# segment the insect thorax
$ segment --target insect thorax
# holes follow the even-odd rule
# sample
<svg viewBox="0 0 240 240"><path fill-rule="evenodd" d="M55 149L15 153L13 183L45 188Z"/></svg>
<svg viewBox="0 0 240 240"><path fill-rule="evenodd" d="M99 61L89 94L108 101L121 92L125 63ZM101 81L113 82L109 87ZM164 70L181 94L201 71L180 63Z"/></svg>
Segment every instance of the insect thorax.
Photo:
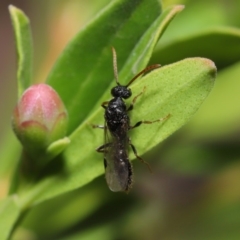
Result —
<svg viewBox="0 0 240 240"><path fill-rule="evenodd" d="M128 131L129 121L129 117L127 114L126 106L124 102L120 97L115 97L117 98L113 98L109 103L107 108L105 112L105 119L107 123L108 129L109 127L110 132L114 133L115 132L120 134Z"/></svg>

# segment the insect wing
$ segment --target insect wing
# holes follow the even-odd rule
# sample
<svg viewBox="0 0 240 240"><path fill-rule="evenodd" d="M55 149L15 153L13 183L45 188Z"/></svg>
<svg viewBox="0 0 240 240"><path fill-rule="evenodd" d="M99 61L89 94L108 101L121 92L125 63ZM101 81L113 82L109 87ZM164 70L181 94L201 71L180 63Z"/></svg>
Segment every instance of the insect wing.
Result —
<svg viewBox="0 0 240 240"><path fill-rule="evenodd" d="M131 186L132 182L132 167L130 161L129 163L128 154L128 144L124 141L120 141L116 137L112 136L110 132L105 127L105 143L111 143L104 152L105 177L110 190L114 192L123 191L128 191Z"/></svg>

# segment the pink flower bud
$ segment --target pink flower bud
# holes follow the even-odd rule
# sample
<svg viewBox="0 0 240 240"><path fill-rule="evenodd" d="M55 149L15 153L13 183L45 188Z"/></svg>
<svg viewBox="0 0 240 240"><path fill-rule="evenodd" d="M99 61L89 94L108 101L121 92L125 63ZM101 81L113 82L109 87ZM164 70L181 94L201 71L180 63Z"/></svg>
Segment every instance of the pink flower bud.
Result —
<svg viewBox="0 0 240 240"><path fill-rule="evenodd" d="M37 84L28 88L23 94L14 110L13 114L13 118L12 122L13 128L18 138L21 142L26 152L33 156L40 153L40 154L53 142L64 137L66 134L68 118L67 116L67 112L63 103L56 91L48 85L44 84Z"/></svg>

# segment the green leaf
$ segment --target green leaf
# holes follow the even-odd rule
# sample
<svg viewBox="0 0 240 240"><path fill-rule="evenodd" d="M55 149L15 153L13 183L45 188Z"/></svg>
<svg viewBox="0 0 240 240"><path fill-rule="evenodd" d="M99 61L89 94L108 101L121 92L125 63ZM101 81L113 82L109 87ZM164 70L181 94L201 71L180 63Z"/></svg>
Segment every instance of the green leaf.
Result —
<svg viewBox="0 0 240 240"><path fill-rule="evenodd" d="M195 113L211 90L213 86L214 80L216 73L216 68L213 62L207 59L199 58L187 59L154 71L149 74L141 80L138 80L132 87L133 94L136 95L146 86L146 91L136 104L135 109L132 114L132 123L141 120L154 120L165 116L171 113L171 117L163 123L158 123L142 126L137 130L133 131L134 135L132 141L135 145L140 155L150 149L170 135L188 121L191 116ZM70 137L71 143L64 152L63 156L65 160L64 173L47 178L35 185L33 190L30 190L22 195L22 203L27 202L35 196L37 196L35 201L38 202L51 198L61 193L83 186L104 172L101 154L95 152L94 149L103 143L103 131L93 129L89 123L103 123L103 110L100 106ZM129 158L133 159L132 154Z"/></svg>
<svg viewBox="0 0 240 240"><path fill-rule="evenodd" d="M87 26L69 43L57 61L53 69L49 75L47 81L59 94L64 102L69 114L69 133L73 132L76 127L89 115L96 103L109 86L113 77L111 50L111 46L115 47L118 53L118 66L120 70L124 65L128 56L132 54L138 56L135 52L134 48L141 39L143 35L151 26L161 13L161 7L158 0L120 0L113 1ZM140 64L135 67L134 72L138 72L143 65ZM129 70L128 68L128 74L132 74Z"/></svg>
<svg viewBox="0 0 240 240"><path fill-rule="evenodd" d="M16 138L16 137L9 125L5 130L6 132L5 136L3 136L3 139L1 144L0 145L0 149L2 161L0 161L0 175L1 177L5 177L11 173L19 157L21 150L20 152L21 147L20 144Z"/></svg>
<svg viewBox="0 0 240 240"><path fill-rule="evenodd" d="M212 1L191 1L187 1L187 6L183 13L177 17L177 20L173 22L166 33L161 40L158 45L163 45L171 43L188 36L195 35L200 32L215 28L216 26L220 26L233 25L228 22L229 18L229 14L224 15L223 10L227 9L226 8L224 3L220 3L214 0ZM181 2L185 4L185 1Z"/></svg>
<svg viewBox="0 0 240 240"><path fill-rule="evenodd" d="M9 236L14 225L20 214L20 210L19 207L17 203L17 196L12 196L0 201L0 239L3 240L8 239Z"/></svg>
<svg viewBox="0 0 240 240"><path fill-rule="evenodd" d="M9 9L14 29L16 43L16 47L18 58L18 69L17 73L18 87L18 97L20 97L24 91L25 89L29 87L31 83L32 65L32 41L29 20L26 16L21 10L17 8L10 4Z"/></svg>
<svg viewBox="0 0 240 240"><path fill-rule="evenodd" d="M205 57L211 59L215 62L218 69L224 68L230 65L235 63L240 60L240 30L236 28L224 27L219 27L205 30L193 35L188 35L180 38L176 38L172 41L165 44L159 45L152 58L150 62L155 62L157 61L163 64L168 64L182 59L188 57L194 57L198 56Z"/></svg>
<svg viewBox="0 0 240 240"><path fill-rule="evenodd" d="M213 86L216 75L216 69L215 65L211 60L202 58L189 58L170 65L165 66L161 69L152 72L140 81L136 82L136 90L134 87L134 92L139 93L146 85L146 91L144 94L143 99L136 104L136 110L133 114L132 119L133 124L139 120L155 120L171 114L170 118L161 124L155 123L154 124L141 126L141 129L134 131L132 141L137 142L137 149L140 154L145 152L145 149L150 149L173 133L187 122L196 112L210 92Z"/></svg>
<svg viewBox="0 0 240 240"><path fill-rule="evenodd" d="M41 159L43 160L43 164L45 164L49 161L53 159L63 151L70 143L70 139L68 137L64 137L64 138L58 140L50 144L47 149L46 152L43 157L45 159Z"/></svg>

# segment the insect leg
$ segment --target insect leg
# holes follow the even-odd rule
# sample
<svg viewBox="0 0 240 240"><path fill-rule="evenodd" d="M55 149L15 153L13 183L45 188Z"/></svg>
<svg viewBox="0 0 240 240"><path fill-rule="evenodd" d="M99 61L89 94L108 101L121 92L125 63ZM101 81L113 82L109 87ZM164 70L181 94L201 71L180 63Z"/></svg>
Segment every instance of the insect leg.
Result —
<svg viewBox="0 0 240 240"><path fill-rule="evenodd" d="M128 108L127 111L129 111L133 110L134 105L138 97L142 95L146 89L146 87L144 87L142 91L137 95L133 98L132 102Z"/></svg>
<svg viewBox="0 0 240 240"><path fill-rule="evenodd" d="M92 128L95 128L106 129L106 126L101 125L91 124Z"/></svg>
<svg viewBox="0 0 240 240"><path fill-rule="evenodd" d="M108 143L104 144L97 148L96 151L99 152L103 153L107 152L107 148L113 144L111 143Z"/></svg>
<svg viewBox="0 0 240 240"><path fill-rule="evenodd" d="M142 124L151 124L157 122L163 122L167 120L171 115L169 113L168 115L162 118L152 121L141 121L137 122L134 126L130 126L129 129L129 130L137 127L141 125Z"/></svg>
<svg viewBox="0 0 240 240"><path fill-rule="evenodd" d="M152 170L150 164L142 159L137 153L137 151L135 147L131 142L131 141L129 137L129 145L130 145L132 149L134 154L138 160L139 160L143 163L146 164L150 172L152 173Z"/></svg>
<svg viewBox="0 0 240 240"><path fill-rule="evenodd" d="M105 109L106 109L109 102L110 101L106 101L102 103L101 106Z"/></svg>

